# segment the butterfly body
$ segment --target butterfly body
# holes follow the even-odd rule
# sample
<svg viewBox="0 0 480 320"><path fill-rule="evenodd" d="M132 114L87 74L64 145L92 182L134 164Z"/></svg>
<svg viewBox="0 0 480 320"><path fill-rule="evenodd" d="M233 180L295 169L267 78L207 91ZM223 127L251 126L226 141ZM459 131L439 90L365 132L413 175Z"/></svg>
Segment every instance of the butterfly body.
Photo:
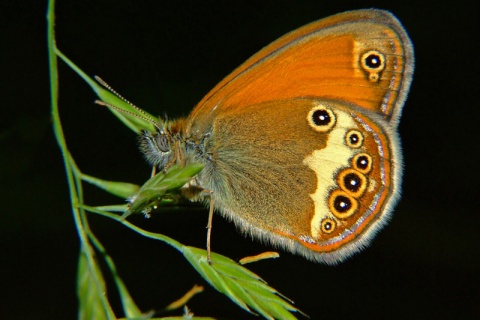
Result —
<svg viewBox="0 0 480 320"><path fill-rule="evenodd" d="M413 53L410 41L400 24L391 14L378 10L360 10L341 14L315 22L286 35L260 51L217 85L197 106L188 118L165 123L157 133L145 132L141 140L142 149L151 164L163 169L174 163L200 162L206 165L196 178L195 186L212 192L216 210L232 220L245 232L313 260L335 264L364 247L387 220L399 196L402 163L399 140L396 130L413 71Z"/></svg>

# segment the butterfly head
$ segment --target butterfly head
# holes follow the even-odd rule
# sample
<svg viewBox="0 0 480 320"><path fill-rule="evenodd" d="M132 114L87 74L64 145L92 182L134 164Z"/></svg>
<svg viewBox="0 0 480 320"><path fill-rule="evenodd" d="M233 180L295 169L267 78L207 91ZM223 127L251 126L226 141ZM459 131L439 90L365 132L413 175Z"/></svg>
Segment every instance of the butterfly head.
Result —
<svg viewBox="0 0 480 320"><path fill-rule="evenodd" d="M185 125L185 119L178 119L176 120L167 120L155 125L157 130L154 132L143 130L139 138L139 148L150 165L162 169L166 169L177 161L183 161L184 155L182 151L185 147L184 131Z"/></svg>

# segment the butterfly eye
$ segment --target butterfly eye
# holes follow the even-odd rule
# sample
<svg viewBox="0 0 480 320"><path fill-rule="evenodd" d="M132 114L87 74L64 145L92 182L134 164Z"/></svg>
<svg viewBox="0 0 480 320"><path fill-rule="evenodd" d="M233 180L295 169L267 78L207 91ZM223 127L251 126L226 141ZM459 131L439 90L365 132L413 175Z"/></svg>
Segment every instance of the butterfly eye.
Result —
<svg viewBox="0 0 480 320"><path fill-rule="evenodd" d="M329 218L326 218L322 220L321 225L321 231L326 234L330 234L331 233L335 230L336 226L336 222L333 220Z"/></svg>
<svg viewBox="0 0 480 320"><path fill-rule="evenodd" d="M345 169L338 174L337 178L337 182L341 189L345 191L355 198L359 197L363 194L366 189L367 185L367 181L366 177L362 174L352 169Z"/></svg>
<svg viewBox="0 0 480 320"><path fill-rule="evenodd" d="M170 151L170 147L169 142L167 135L163 134L157 134L155 137L156 146L157 146L160 151L165 153Z"/></svg>
<svg viewBox="0 0 480 320"><path fill-rule="evenodd" d="M377 51L372 50L365 53L361 56L361 66L367 73L371 82L377 82L379 79L379 75L381 71L383 71L386 65L385 63L385 59L384 55Z"/></svg>
<svg viewBox="0 0 480 320"><path fill-rule="evenodd" d="M353 168L362 173L365 174L370 172L372 168L372 160L371 156L365 153L359 153L354 156L352 160L352 164Z"/></svg>
<svg viewBox="0 0 480 320"><path fill-rule="evenodd" d="M345 219L353 215L357 211L358 207L358 202L351 196L347 193L341 190L335 190L330 194L329 201L329 207L334 216L340 219Z"/></svg>
<svg viewBox="0 0 480 320"><path fill-rule="evenodd" d="M336 120L335 114L331 110L326 107L322 105L318 105L311 110L310 111L307 117L307 120L309 124L315 131L320 132L327 132L331 130L335 124Z"/></svg>
<svg viewBox="0 0 480 320"><path fill-rule="evenodd" d="M152 133L148 131L144 130L139 138L139 147L147 161L153 166L157 166L162 168L168 163L169 163L174 155L172 154L170 136L164 133Z"/></svg>
<svg viewBox="0 0 480 320"><path fill-rule="evenodd" d="M347 132L345 139L346 143L346 145L352 148L358 148L362 146L364 138L361 132L357 130L349 130L351 131Z"/></svg>

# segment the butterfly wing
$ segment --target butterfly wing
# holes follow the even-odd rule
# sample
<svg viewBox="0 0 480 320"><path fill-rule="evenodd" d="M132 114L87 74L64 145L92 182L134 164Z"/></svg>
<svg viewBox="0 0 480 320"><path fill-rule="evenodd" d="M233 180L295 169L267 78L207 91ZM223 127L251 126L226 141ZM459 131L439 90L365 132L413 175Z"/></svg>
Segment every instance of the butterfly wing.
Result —
<svg viewBox="0 0 480 320"><path fill-rule="evenodd" d="M216 208L232 219L247 232L315 260L335 263L364 247L386 220L398 197L401 177L401 157L396 129L402 106L407 94L413 71L413 50L410 41L397 19L387 12L378 10L359 10L340 14L315 22L290 33L261 50L218 84L195 108L188 119L187 135L200 144L196 157L207 164L198 177L199 186L214 192ZM328 122L328 129L323 129L324 122Z"/></svg>
<svg viewBox="0 0 480 320"><path fill-rule="evenodd" d="M193 130L197 130L194 125L202 125L202 120L213 117L219 110L235 106L245 106L273 100L312 96L344 100L366 109L384 115L388 120L398 118L409 88L413 72L414 61L412 44L400 23L394 16L385 11L372 9L346 12L329 17L307 25L287 34L263 49L249 59L224 79L203 98L190 115ZM380 64L377 71L369 66L368 59L375 58L375 53L379 54Z"/></svg>

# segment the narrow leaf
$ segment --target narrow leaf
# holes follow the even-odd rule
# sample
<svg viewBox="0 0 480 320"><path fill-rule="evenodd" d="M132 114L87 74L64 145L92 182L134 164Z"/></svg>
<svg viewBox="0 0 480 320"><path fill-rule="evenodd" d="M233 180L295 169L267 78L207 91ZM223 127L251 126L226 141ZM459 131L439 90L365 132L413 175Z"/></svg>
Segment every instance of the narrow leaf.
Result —
<svg viewBox="0 0 480 320"><path fill-rule="evenodd" d="M186 258L192 265L204 278L208 282L218 291L228 296L231 300L244 309L252 313L257 312L267 319L296 319L292 312L300 312L287 301L274 289L270 287L258 276L227 257L215 253L211 253L212 264L207 263L207 250L186 246L182 248L182 252Z"/></svg>
<svg viewBox="0 0 480 320"><path fill-rule="evenodd" d="M142 317L143 315L141 311L134 301L124 283L122 279L116 274L115 273L114 277L121 299L124 312L128 319L129 318Z"/></svg>
<svg viewBox="0 0 480 320"><path fill-rule="evenodd" d="M166 173L160 172L147 181L144 185L141 186L139 191L130 200L130 206L123 216L124 218L132 213L148 213L153 207L158 206L165 196L180 188L190 181L203 167L203 165L198 163L192 163L183 167L177 166L172 166Z"/></svg>
<svg viewBox="0 0 480 320"><path fill-rule="evenodd" d="M165 310L173 310L185 306L189 300L193 298L193 296L202 292L203 292L204 288L203 286L195 285L190 289L190 290L179 299L171 303L166 307L165 306Z"/></svg>
<svg viewBox="0 0 480 320"><path fill-rule="evenodd" d="M80 253L78 264L77 285L77 291L79 302L79 308L78 319L82 320L99 319L97 320L110 319L106 311L105 311L100 292L105 293L105 283L102 275L99 269L95 267L95 275L93 275L88 265L87 259L83 253Z"/></svg>
<svg viewBox="0 0 480 320"><path fill-rule="evenodd" d="M279 257L280 256L278 252L263 252L263 253L253 256L243 257L245 258L240 259L239 263L243 265L250 263L257 262L261 260L268 259L274 259Z"/></svg>
<svg viewBox="0 0 480 320"><path fill-rule="evenodd" d="M129 197L135 194L140 190L140 186L134 184L123 182L119 182L103 180L101 179L84 174L81 175L82 180L94 185L112 194L124 199Z"/></svg>
<svg viewBox="0 0 480 320"><path fill-rule="evenodd" d="M117 110L110 108L109 109L112 113L128 127L137 133L138 133L142 130L156 131L154 124L149 120L145 119L144 115L136 109L103 87L97 82L91 78L57 48L55 48L55 53L90 86L101 100L118 108L127 112L120 112ZM154 119L156 118L146 113L148 117ZM138 115L138 117L133 115Z"/></svg>

